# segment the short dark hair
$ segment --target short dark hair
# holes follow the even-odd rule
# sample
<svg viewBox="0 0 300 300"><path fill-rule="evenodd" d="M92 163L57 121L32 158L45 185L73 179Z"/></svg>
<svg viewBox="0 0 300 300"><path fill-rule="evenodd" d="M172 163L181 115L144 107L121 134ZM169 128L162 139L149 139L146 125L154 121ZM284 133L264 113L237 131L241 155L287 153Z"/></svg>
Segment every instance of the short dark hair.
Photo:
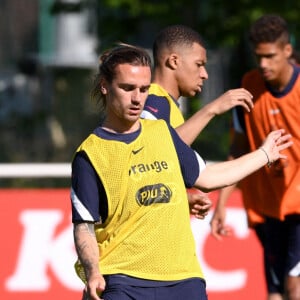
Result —
<svg viewBox="0 0 300 300"><path fill-rule="evenodd" d="M157 64L161 55L162 51L165 49L172 49L178 46L192 46L193 43L196 43L204 47L204 41L200 34L196 31L188 26L182 25L170 25L161 30L157 35L154 41L153 46L153 54L154 64Z"/></svg>
<svg viewBox="0 0 300 300"><path fill-rule="evenodd" d="M281 16L272 14L268 14L270 15L265 15L256 20L253 24L250 29L249 35L250 41L254 46L261 43L274 43L279 41L283 44L286 44L290 42L290 36L287 23Z"/></svg>
<svg viewBox="0 0 300 300"><path fill-rule="evenodd" d="M91 93L91 97L96 103L100 104L102 110L106 105L101 89L100 84L103 79L110 83L112 82L116 74L115 73L116 67L121 64L129 64L135 66L149 66L151 69L151 60L150 56L146 50L140 47L122 43L118 43L114 48L107 49L100 57L100 61L99 65L98 72L95 77L94 82Z"/></svg>

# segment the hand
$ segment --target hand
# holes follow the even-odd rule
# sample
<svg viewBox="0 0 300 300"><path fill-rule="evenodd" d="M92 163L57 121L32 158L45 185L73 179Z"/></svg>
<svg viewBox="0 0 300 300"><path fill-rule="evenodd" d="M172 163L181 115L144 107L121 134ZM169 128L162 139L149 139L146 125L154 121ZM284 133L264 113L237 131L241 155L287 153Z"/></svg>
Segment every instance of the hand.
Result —
<svg viewBox="0 0 300 300"><path fill-rule="evenodd" d="M214 237L218 240L223 240L221 239L225 236L230 236L232 233L232 231L230 227L225 225L225 220L226 216L225 207L217 206L215 210L212 218L210 222L211 228L211 232Z"/></svg>
<svg viewBox="0 0 300 300"><path fill-rule="evenodd" d="M215 114L219 115L233 108L233 107L240 106L244 107L247 112L251 112L250 111L253 107L252 95L250 92L243 88L237 88L239 89L235 89L229 90L219 97L210 103Z"/></svg>
<svg viewBox="0 0 300 300"><path fill-rule="evenodd" d="M288 134L284 134L284 129L280 129L278 130L272 131L267 137L261 147L262 149L265 153L267 157L268 161L268 165L272 164L275 161L279 159L285 159L288 157L285 155L281 154L280 150L281 151L291 146L294 143L290 140L292 135Z"/></svg>
<svg viewBox="0 0 300 300"><path fill-rule="evenodd" d="M207 216L208 212L212 205L212 202L206 194L195 188L190 188L192 189L187 189L188 200L189 202L190 213L199 219L203 219Z"/></svg>
<svg viewBox="0 0 300 300"><path fill-rule="evenodd" d="M100 275L94 275L90 276L85 288L85 295L86 299L91 300L103 300L98 296L101 295L104 290L106 285L105 280L102 275L98 274Z"/></svg>

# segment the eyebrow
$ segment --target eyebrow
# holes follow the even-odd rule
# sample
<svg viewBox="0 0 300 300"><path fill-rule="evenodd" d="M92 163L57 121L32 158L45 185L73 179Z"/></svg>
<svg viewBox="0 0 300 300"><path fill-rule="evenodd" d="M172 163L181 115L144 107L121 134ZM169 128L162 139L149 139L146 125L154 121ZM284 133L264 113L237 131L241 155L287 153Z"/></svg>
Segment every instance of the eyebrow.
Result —
<svg viewBox="0 0 300 300"><path fill-rule="evenodd" d="M201 59L197 59L196 62L201 64L202 65L206 65L207 64L207 60Z"/></svg>
<svg viewBox="0 0 300 300"><path fill-rule="evenodd" d="M146 85L139 86L135 84L127 83L120 83L119 86L122 87L133 87L146 88L150 88L150 84Z"/></svg>

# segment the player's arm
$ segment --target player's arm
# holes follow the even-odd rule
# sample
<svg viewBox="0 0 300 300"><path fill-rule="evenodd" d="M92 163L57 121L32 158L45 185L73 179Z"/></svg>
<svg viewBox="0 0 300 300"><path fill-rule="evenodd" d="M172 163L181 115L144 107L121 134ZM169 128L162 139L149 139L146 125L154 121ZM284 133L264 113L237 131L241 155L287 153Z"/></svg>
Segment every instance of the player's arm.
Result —
<svg viewBox="0 0 300 300"><path fill-rule="evenodd" d="M212 234L216 239L221 240L223 236L229 236L231 233L231 229L227 226L225 221L226 219L226 205L227 201L232 193L236 187L236 183L235 185L228 186L220 190L219 194L213 214L213 215L210 221L211 231Z"/></svg>
<svg viewBox="0 0 300 300"><path fill-rule="evenodd" d="M241 156L233 160L208 165L200 174L195 184L199 188L205 191L208 191L232 185L264 166L281 158L286 160L286 155L281 154L281 151L292 145L291 136L290 134L284 134L284 130L277 130L270 133L260 148L256 150Z"/></svg>
<svg viewBox="0 0 300 300"><path fill-rule="evenodd" d="M82 222L84 223L74 223L74 240L77 253L86 273L86 278L90 278L94 274L99 275L98 265L99 261L99 253L95 234L94 227L94 223Z"/></svg>
<svg viewBox="0 0 300 300"><path fill-rule="evenodd" d="M231 233L230 227L226 226L226 205L228 200L230 196L237 186L237 184L233 184L233 185L222 188L219 192L218 197L214 211L210 222L212 235L217 239L220 240L225 236L229 236ZM233 122L234 126L233 131L233 135L228 160L232 160L244 154L248 153L250 149L249 146L247 137L244 131L244 124L243 113L241 109L234 109L233 114Z"/></svg>
<svg viewBox="0 0 300 300"><path fill-rule="evenodd" d="M100 299L98 295L105 289L105 281L99 270L99 251L96 238L94 226L96 222L104 221L107 214L106 209L106 198L103 194L102 186L93 168L85 154L82 152L78 152L75 157L72 164L72 188L71 192L73 232L75 248L79 259L83 267L86 280L86 292L89 298L89 299L98 300Z"/></svg>
<svg viewBox="0 0 300 300"><path fill-rule="evenodd" d="M74 223L74 240L76 251L80 260L80 261L83 266L87 282L86 288L90 299L100 299L97 293L101 293L105 288L105 281L103 277L99 271L99 251L96 239L94 228L94 223L89 223L86 222L82 223Z"/></svg>
<svg viewBox="0 0 300 300"><path fill-rule="evenodd" d="M186 144L191 145L197 137L206 126L212 118L225 112L237 106L243 107L248 112L252 109L253 105L252 98L252 94L244 88L240 88L228 91L213 101L207 104L187 120L180 126L176 128L176 131Z"/></svg>

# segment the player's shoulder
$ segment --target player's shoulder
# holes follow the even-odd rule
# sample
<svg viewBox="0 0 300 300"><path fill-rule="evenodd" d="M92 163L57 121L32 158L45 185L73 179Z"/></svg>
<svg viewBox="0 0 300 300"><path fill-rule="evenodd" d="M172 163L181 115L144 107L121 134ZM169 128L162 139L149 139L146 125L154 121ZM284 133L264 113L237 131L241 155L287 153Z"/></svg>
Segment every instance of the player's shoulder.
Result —
<svg viewBox="0 0 300 300"><path fill-rule="evenodd" d="M148 111L154 114L156 114L160 111L164 111L169 109L170 106L168 102L165 97L156 95L154 94L149 94L147 98L144 106L144 110Z"/></svg>
<svg viewBox="0 0 300 300"><path fill-rule="evenodd" d="M150 94L147 96L146 103L151 102L155 102L153 103L164 101L162 100L166 100L164 96L159 95L155 94Z"/></svg>

